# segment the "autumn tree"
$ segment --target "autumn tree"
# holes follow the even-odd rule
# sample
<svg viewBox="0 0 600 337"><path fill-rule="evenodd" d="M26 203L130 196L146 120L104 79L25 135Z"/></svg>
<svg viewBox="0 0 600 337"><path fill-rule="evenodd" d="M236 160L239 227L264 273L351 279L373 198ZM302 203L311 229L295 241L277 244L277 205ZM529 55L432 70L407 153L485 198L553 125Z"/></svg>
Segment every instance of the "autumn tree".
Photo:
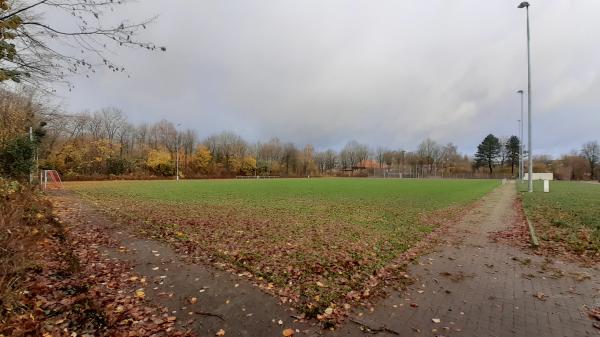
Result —
<svg viewBox="0 0 600 337"><path fill-rule="evenodd" d="M146 162L146 166L154 173L158 175L164 176L168 176L175 175L175 166L171 159L171 155L168 151L162 150L156 150L152 149L148 154L148 158Z"/></svg>
<svg viewBox="0 0 600 337"><path fill-rule="evenodd" d="M0 0L0 81L24 82L37 85L58 81L64 81L68 73L94 73L99 66L114 72L122 72L125 68L110 61L107 51L120 46L136 47L151 50L167 50L152 43L138 40L139 32L152 22L152 19L131 23L125 19L115 20L121 6L130 1L75 0L51 1L47 0Z"/></svg>
<svg viewBox="0 0 600 337"><path fill-rule="evenodd" d="M306 176L309 175L313 174L313 176L317 168L314 158L314 149L312 145L308 144L303 148L303 149L301 157L302 157L302 168L303 170L302 174Z"/></svg>
<svg viewBox="0 0 600 337"><path fill-rule="evenodd" d="M351 169L355 167L360 163L368 158L369 151L367 145L361 144L354 140L352 140L346 144L340 153L340 162L343 167Z"/></svg>
<svg viewBox="0 0 600 337"><path fill-rule="evenodd" d="M475 165L478 167L487 166L489 169L489 173L492 174L494 165L496 164L497 160L500 155L500 148L501 148L499 139L492 134L488 134L482 142L478 147L475 156Z"/></svg>
<svg viewBox="0 0 600 337"><path fill-rule="evenodd" d="M203 145L198 145L191 159L191 166L193 170L199 173L204 174L208 174L210 170L210 165L212 160L212 156L209 150Z"/></svg>
<svg viewBox="0 0 600 337"><path fill-rule="evenodd" d="M441 147L439 159L440 166L443 172L450 171L455 168L456 164L460 159L457 146L451 142Z"/></svg>
<svg viewBox="0 0 600 337"><path fill-rule="evenodd" d="M441 149L437 142L429 138L428 138L422 142L418 145L417 153L421 166L425 168L430 175L435 169L441 154Z"/></svg>
<svg viewBox="0 0 600 337"><path fill-rule="evenodd" d="M257 162L255 158L251 156L245 156L240 160L239 169L239 174L247 176L254 175L256 172L257 165L256 167Z"/></svg>
<svg viewBox="0 0 600 337"><path fill-rule="evenodd" d="M600 144L596 141L591 141L584 144L581 150L581 155L588 161L591 175L590 174L591 179L595 179L595 174L596 168L600 161Z"/></svg>
<svg viewBox="0 0 600 337"><path fill-rule="evenodd" d="M378 164L381 170L386 162L386 155L389 151L384 147L382 146L378 146L375 151L375 158Z"/></svg>
<svg viewBox="0 0 600 337"><path fill-rule="evenodd" d="M282 157L282 164L285 168L285 173L289 175L290 174L295 173L299 165L299 159L300 155L296 145L290 142L291 143L287 143L283 146Z"/></svg>

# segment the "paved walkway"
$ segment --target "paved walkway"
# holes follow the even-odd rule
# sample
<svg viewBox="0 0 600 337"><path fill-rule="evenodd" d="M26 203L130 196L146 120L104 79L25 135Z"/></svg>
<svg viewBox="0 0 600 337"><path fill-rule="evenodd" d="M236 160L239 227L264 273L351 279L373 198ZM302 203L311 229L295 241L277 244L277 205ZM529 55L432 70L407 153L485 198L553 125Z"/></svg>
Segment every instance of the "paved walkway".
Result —
<svg viewBox="0 0 600 337"><path fill-rule="evenodd" d="M354 322L350 322L335 332L335 336L355 336L372 335L373 331L368 331L367 326L381 334L408 336L536 336L540 337L563 336L575 337L599 336L600 332L582 309L584 305L591 306L600 304L600 272L596 269L584 269L568 263L553 262L538 256L529 255L517 248L489 241L489 233L510 228L516 214L512 205L517 191L512 183L497 189L487 196L481 206L469 213L453 232L458 233L436 252L422 257L417 263L409 268L409 273L419 279L404 292L393 292L371 311L354 312Z"/></svg>

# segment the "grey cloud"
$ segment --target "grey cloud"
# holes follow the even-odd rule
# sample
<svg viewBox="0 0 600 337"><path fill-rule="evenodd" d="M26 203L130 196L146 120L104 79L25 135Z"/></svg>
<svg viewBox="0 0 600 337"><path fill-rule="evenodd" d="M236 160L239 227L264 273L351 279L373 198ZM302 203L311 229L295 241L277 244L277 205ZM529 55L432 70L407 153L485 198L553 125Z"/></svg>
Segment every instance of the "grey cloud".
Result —
<svg viewBox="0 0 600 337"><path fill-rule="evenodd" d="M485 1L296 1L169 1L147 0L127 7L126 15L141 17L160 14L158 22L147 31L146 37L169 47L166 54L150 54L143 51L119 50L115 59L129 68L132 77L110 74L98 74L91 79L73 78L77 90L65 95L71 110L94 109L109 105L121 107L136 122L165 118L195 128L203 136L226 129L237 132L249 140L265 140L273 136L303 144L312 143L318 148L339 147L349 139L397 148L413 149L426 136L442 142L452 141L469 154L486 134L508 135L516 133L520 105L515 91L526 87L524 12L516 8L517 2L503 0ZM552 153L564 152L590 139L600 139L599 94L600 47L592 37L600 35L600 22L595 17L600 11L600 1L531 1L534 82L535 144L537 150Z"/></svg>

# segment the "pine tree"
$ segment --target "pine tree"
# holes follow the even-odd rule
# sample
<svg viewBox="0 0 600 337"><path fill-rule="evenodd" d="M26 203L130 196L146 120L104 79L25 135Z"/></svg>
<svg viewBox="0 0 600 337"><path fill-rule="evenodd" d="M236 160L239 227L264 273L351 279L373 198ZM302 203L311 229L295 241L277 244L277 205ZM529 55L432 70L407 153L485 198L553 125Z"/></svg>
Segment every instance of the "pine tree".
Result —
<svg viewBox="0 0 600 337"><path fill-rule="evenodd" d="M475 155L475 161L476 167L480 167L487 166L491 175L493 172L493 168L500 154L501 147L499 139L492 134L488 134L479 146Z"/></svg>
<svg viewBox="0 0 600 337"><path fill-rule="evenodd" d="M520 146L520 139L516 136L511 136L508 140L505 145L507 154L508 154L508 159L510 160L511 168L511 173L514 174L514 167L519 164Z"/></svg>

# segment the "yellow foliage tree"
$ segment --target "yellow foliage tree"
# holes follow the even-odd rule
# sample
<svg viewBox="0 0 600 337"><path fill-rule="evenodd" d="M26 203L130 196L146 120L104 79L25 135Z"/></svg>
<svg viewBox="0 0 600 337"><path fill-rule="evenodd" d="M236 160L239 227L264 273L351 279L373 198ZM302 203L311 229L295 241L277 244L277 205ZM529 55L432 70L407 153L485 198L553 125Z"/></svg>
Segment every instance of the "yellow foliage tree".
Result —
<svg viewBox="0 0 600 337"><path fill-rule="evenodd" d="M166 176L175 174L175 169L170 153L164 150L156 150L154 149L149 151L147 160L146 165L150 170L156 174Z"/></svg>
<svg viewBox="0 0 600 337"><path fill-rule="evenodd" d="M65 144L57 154L48 158L47 164L65 174L73 174L77 173L90 174L105 172L107 167L108 160L117 156L120 148L118 144L111 145L110 141L106 139L100 139L95 141L75 142L70 142Z"/></svg>
<svg viewBox="0 0 600 337"><path fill-rule="evenodd" d="M239 168L239 172L243 175L252 175L255 173L257 162L255 158L251 156L245 156L240 162Z"/></svg>
<svg viewBox="0 0 600 337"><path fill-rule="evenodd" d="M212 156L209 150L203 145L198 145L192 157L191 162L192 168L197 172L204 174L208 174L210 170L210 165L212 160Z"/></svg>

